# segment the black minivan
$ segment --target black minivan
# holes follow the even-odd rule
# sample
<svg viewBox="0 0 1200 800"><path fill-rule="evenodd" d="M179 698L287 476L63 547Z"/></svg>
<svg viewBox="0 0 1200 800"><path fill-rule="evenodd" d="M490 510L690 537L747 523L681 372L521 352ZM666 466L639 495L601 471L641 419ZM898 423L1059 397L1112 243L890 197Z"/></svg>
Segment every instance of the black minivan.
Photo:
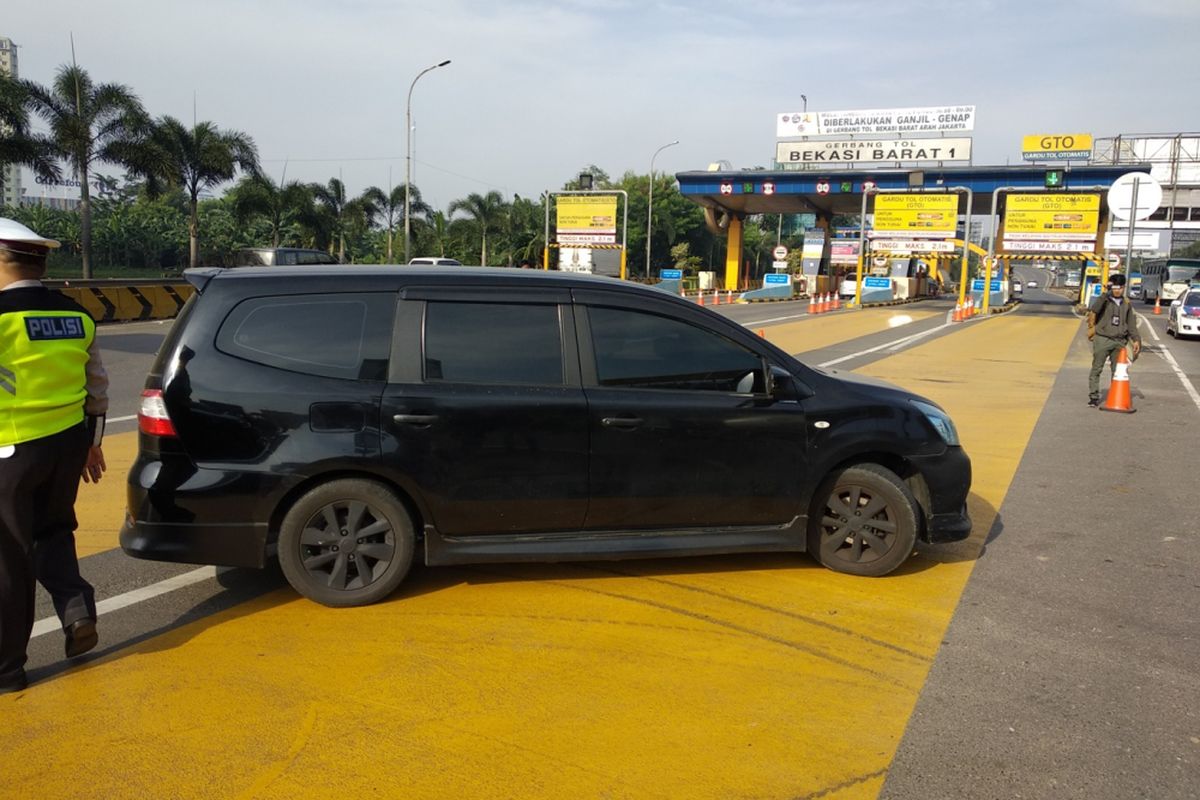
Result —
<svg viewBox="0 0 1200 800"><path fill-rule="evenodd" d="M832 570L877 577L899 568L919 541L946 542L967 537L970 464L948 415L932 402L887 384L809 367L727 318L657 289L604 278L530 270L344 267L199 269L184 273L196 290L164 342L141 395L139 455L131 469L122 547L136 557L214 565L262 566L275 554L295 590L320 603L341 607L380 601L400 584L418 552L428 564L601 559L763 551L807 551Z"/></svg>

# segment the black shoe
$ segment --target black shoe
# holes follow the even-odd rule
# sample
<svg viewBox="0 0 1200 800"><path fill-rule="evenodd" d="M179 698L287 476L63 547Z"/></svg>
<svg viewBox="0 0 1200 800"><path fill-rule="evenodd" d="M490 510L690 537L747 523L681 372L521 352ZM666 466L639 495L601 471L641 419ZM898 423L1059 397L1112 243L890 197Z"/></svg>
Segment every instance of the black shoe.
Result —
<svg viewBox="0 0 1200 800"><path fill-rule="evenodd" d="M66 657L73 658L83 654L95 647L98 642L98 637L95 620L84 618L73 623L65 629L66 640L65 647Z"/></svg>
<svg viewBox="0 0 1200 800"><path fill-rule="evenodd" d="M22 691L26 689L28 685L27 678L24 669L10 677L0 682L0 694L12 693Z"/></svg>
<svg viewBox="0 0 1200 800"><path fill-rule="evenodd" d="M1093 407L1099 407L1101 401L1097 398L1089 398L1088 402L1088 406Z"/></svg>

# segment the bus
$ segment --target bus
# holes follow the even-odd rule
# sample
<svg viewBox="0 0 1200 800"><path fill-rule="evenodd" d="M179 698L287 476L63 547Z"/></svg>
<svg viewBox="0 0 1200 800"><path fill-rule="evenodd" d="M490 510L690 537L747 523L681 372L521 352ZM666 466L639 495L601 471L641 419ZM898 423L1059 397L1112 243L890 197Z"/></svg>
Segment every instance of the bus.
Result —
<svg viewBox="0 0 1200 800"><path fill-rule="evenodd" d="M1200 258L1169 258L1144 261L1141 268L1142 279L1141 292L1143 302L1148 304L1159 300L1169 302L1179 297L1193 283L1200 283Z"/></svg>

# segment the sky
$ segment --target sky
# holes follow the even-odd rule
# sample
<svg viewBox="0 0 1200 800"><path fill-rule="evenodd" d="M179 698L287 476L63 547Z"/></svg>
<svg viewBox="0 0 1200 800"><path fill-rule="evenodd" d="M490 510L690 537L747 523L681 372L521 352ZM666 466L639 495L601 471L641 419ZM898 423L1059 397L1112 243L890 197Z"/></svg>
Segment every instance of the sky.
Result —
<svg viewBox="0 0 1200 800"><path fill-rule="evenodd" d="M78 63L97 81L129 85L152 115L204 120L251 135L271 177L321 182L340 175L350 193L404 183L405 101L411 82L424 68L450 58L452 64L423 75L413 89L413 182L435 209L476 191L533 197L562 185L591 163L618 177L629 169L645 175L657 147L680 140L657 155L656 172L698 171L721 159L738 169L772 165L776 114L800 110L804 94L809 112L975 104L974 164L1019 163L1022 135L1037 133L1121 134L1200 131L1200 87L1190 63L1200 38L1200 0L939 0L803 2L796 0L657 2L650 0L528 0L412 2L408 0L105 0L8 0L0 17L0 34L18 44L21 77L49 84L59 66L70 61L72 34Z"/></svg>

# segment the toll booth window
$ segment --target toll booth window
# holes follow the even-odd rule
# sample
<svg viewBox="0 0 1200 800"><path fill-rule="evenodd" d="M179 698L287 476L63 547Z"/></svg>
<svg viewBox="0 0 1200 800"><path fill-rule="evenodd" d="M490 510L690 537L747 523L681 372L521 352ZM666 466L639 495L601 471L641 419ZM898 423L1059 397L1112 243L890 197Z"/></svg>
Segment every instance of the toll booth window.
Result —
<svg viewBox="0 0 1200 800"><path fill-rule="evenodd" d="M725 392L761 391L763 365L757 354L711 331L680 321L645 312L603 307L590 307L589 314L598 381L602 386L651 389Z"/></svg>
<svg viewBox="0 0 1200 800"><path fill-rule="evenodd" d="M426 304L424 328L424 376L427 381L470 383L560 386L564 383L563 349L559 308L557 304L517 304L432 301Z"/></svg>
<svg viewBox="0 0 1200 800"><path fill-rule="evenodd" d="M396 298L392 293L352 294L348 293L316 296L289 296L254 298L243 301L228 315L217 336L217 348L227 354L272 367L319 376L355 380L383 380L386 376Z"/></svg>

